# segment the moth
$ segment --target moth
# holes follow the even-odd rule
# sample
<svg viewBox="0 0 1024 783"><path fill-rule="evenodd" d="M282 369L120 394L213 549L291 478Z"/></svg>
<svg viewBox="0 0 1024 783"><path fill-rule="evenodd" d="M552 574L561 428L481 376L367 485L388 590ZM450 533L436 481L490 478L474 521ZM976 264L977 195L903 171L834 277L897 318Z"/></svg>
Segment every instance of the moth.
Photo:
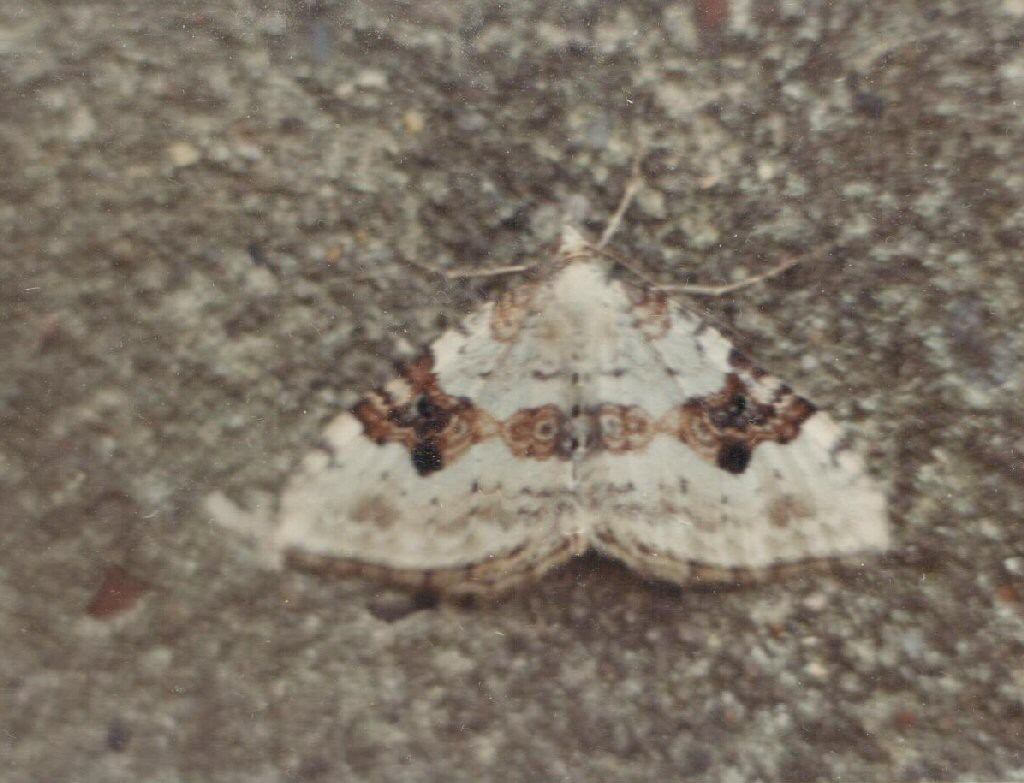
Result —
<svg viewBox="0 0 1024 783"><path fill-rule="evenodd" d="M331 421L283 489L272 545L300 567L380 578L402 585L454 594L496 594L532 578L592 548L621 561L648 577L679 583L749 580L807 563L886 550L889 540L885 497L836 423L807 399L737 350L724 335L657 287L614 279L603 247L626 209L621 205L600 242L592 243L567 222L555 255L523 283L481 307L402 367L395 379Z"/></svg>

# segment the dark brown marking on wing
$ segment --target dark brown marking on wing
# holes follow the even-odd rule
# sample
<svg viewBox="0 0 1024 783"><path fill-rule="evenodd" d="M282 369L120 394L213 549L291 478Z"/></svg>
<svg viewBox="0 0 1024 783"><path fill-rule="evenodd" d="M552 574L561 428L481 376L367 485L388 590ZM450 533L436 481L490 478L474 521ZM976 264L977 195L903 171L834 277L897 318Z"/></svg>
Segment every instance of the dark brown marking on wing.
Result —
<svg viewBox="0 0 1024 783"><path fill-rule="evenodd" d="M366 436L378 444L397 443L409 450L412 465L421 476L429 475L454 461L475 444L495 435L495 426L490 416L475 406L468 398L449 395L441 389L433 369L433 355L429 352L401 367L399 377L386 388L369 394L352 409L353 415L361 422Z"/></svg>
<svg viewBox="0 0 1024 783"><path fill-rule="evenodd" d="M726 471L737 475L746 472L758 445L767 441L785 445L799 436L801 425L816 412L815 406L782 383L773 387L765 383L771 394L770 402L761 400L764 390L742 379L738 373L728 373L723 389L708 395L692 398L659 421L659 429L672 432L704 458ZM770 379L767 374L750 364L741 364L742 356L734 351L730 358L730 364L756 380Z"/></svg>
<svg viewBox="0 0 1024 783"><path fill-rule="evenodd" d="M504 422L501 428L503 440L514 456L543 460L554 458L565 460L571 458L572 452L578 447L578 443L573 437L569 419L559 407L551 403L540 407L521 409Z"/></svg>
<svg viewBox="0 0 1024 783"><path fill-rule="evenodd" d="M499 436L515 458L569 460L582 446L589 452L620 454L642 452L659 432L667 434L690 446L701 458L736 476L747 471L758 445L767 441L785 445L798 437L802 424L816 412L814 405L759 368L734 349L729 356L729 365L737 371L728 373L720 391L687 400L656 419L641 407L608 402L568 412L553 404L519 410L504 421L498 421L467 398L450 395L440 387L430 351L400 368L399 377L385 388L369 394L353 408L353 414L361 422L366 436L378 444L397 443L408 449L412 465L420 476L430 476L458 459L476 444ZM582 418L586 426L572 426Z"/></svg>

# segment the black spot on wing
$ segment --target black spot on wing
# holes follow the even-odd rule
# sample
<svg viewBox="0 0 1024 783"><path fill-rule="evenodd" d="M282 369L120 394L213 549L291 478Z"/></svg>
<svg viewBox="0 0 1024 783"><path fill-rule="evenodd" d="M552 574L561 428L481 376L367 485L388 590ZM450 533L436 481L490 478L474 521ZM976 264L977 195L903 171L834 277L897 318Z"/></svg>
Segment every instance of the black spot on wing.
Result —
<svg viewBox="0 0 1024 783"><path fill-rule="evenodd" d="M745 471L751 460L751 450L747 444L739 441L727 441L722 444L717 456L717 465L728 472L738 475Z"/></svg>
<svg viewBox="0 0 1024 783"><path fill-rule="evenodd" d="M411 451L411 459L414 467L419 475L424 476L437 471L443 467L443 456L436 440L428 438L418 443Z"/></svg>

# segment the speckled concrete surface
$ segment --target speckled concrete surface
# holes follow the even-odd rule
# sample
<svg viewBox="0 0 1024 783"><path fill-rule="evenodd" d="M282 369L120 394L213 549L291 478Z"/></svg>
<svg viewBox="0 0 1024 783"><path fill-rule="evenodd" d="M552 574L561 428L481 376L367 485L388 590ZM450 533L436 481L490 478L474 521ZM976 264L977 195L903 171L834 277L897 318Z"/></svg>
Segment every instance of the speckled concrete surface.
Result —
<svg viewBox="0 0 1024 783"><path fill-rule="evenodd" d="M833 2L565 3L259 3L208 1L0 4L0 678L0 781L277 781L1024 780L1024 332L1024 57L1024 2ZM861 434L873 473L889 483L896 551L847 577L811 575L750 590L693 593L647 584L612 563L586 558L493 606L424 608L374 585L265 571L245 546L209 524L201 499L218 489L249 506L268 502L328 417L388 375L390 364L510 281L451 287L407 261L483 266L535 258L549 243L558 203L573 192L588 197L597 223L616 203L636 147L643 145L647 186L614 244L663 280L731 280L793 252L815 259L781 279L709 306L755 355Z"/></svg>

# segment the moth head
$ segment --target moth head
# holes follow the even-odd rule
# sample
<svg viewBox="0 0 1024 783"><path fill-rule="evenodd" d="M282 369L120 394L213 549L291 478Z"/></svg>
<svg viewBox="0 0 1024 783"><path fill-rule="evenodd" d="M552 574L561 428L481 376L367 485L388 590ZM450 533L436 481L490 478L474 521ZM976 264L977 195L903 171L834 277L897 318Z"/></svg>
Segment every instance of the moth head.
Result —
<svg viewBox="0 0 1024 783"><path fill-rule="evenodd" d="M571 224L567 223L563 226L557 254L558 258L564 263L569 263L578 259L587 259L593 257L593 248L580 231Z"/></svg>

